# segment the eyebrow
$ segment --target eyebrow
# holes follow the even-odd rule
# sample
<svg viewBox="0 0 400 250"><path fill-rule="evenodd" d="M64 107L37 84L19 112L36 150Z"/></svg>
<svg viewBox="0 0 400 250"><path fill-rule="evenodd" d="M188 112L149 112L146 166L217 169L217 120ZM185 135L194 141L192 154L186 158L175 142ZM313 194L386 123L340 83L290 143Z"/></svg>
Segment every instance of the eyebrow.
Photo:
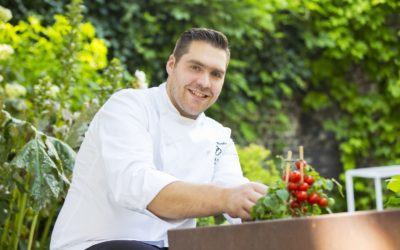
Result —
<svg viewBox="0 0 400 250"><path fill-rule="evenodd" d="M197 60L191 59L193 60L189 60L188 63L191 63L199 65L206 68L210 68L214 71L216 71L222 74L225 74L225 70L219 69L220 68L209 67L203 63Z"/></svg>

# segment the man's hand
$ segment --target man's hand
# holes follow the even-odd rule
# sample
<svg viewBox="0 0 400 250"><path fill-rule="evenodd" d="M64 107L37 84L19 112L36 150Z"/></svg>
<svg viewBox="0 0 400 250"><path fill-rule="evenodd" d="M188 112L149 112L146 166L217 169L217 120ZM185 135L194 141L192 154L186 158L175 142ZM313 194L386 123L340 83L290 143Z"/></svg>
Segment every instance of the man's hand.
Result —
<svg viewBox="0 0 400 250"><path fill-rule="evenodd" d="M268 187L262 184L258 183L251 182L234 188L230 188L226 190L225 201L226 207L224 212L230 216L234 218L240 218L244 220L248 220L251 219L250 213L251 209L256 203L259 199L267 193Z"/></svg>

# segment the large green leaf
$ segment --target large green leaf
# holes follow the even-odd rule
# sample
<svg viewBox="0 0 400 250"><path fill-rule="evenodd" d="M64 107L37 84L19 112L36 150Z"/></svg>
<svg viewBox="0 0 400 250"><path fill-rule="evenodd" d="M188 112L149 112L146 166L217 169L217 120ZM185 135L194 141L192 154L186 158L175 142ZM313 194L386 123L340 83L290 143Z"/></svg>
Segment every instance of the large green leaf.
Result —
<svg viewBox="0 0 400 250"><path fill-rule="evenodd" d="M40 134L26 144L10 163L17 168L23 169L28 172L31 177L31 195L33 199L33 208L39 210L54 200L59 198L64 189L69 182L63 170L63 162L70 167L72 164L74 156L73 150L69 148L66 144L56 139Z"/></svg>

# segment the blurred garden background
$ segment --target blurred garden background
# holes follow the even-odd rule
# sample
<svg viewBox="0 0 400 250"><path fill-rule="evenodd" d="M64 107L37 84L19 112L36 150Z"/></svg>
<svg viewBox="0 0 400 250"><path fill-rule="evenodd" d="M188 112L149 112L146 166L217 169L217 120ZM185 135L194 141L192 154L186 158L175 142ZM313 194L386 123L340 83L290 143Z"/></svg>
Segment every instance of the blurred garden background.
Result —
<svg viewBox="0 0 400 250"><path fill-rule="evenodd" d="M400 164L400 2L396 0L196 0L130 0L124 1L88 0L0 0L0 249L48 249L51 230L69 184L75 156L91 118L109 96L120 88L144 88L158 85L166 79L165 64L177 38L183 31L191 27L210 27L224 32L230 40L231 59L223 91L219 101L206 113L232 129L245 175L250 179L268 184L281 177L279 155L284 155L288 149L296 152L299 144L305 147L305 160L325 177L334 178L344 185L344 174L346 170L362 167L396 165ZM375 209L373 181L358 180L355 184L357 210ZM399 183L384 191L385 207L399 206ZM345 199L334 193L337 197L334 212L347 211ZM220 222L210 218L199 222L207 225Z"/></svg>

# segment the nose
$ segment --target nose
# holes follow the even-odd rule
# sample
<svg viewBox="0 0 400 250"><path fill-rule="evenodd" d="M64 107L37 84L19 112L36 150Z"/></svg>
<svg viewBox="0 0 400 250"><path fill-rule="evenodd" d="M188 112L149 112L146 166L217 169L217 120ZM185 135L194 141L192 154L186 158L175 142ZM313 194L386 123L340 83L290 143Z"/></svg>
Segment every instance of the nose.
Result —
<svg viewBox="0 0 400 250"><path fill-rule="evenodd" d="M210 88L211 84L209 74L205 72L199 76L198 80L198 84L203 88Z"/></svg>

